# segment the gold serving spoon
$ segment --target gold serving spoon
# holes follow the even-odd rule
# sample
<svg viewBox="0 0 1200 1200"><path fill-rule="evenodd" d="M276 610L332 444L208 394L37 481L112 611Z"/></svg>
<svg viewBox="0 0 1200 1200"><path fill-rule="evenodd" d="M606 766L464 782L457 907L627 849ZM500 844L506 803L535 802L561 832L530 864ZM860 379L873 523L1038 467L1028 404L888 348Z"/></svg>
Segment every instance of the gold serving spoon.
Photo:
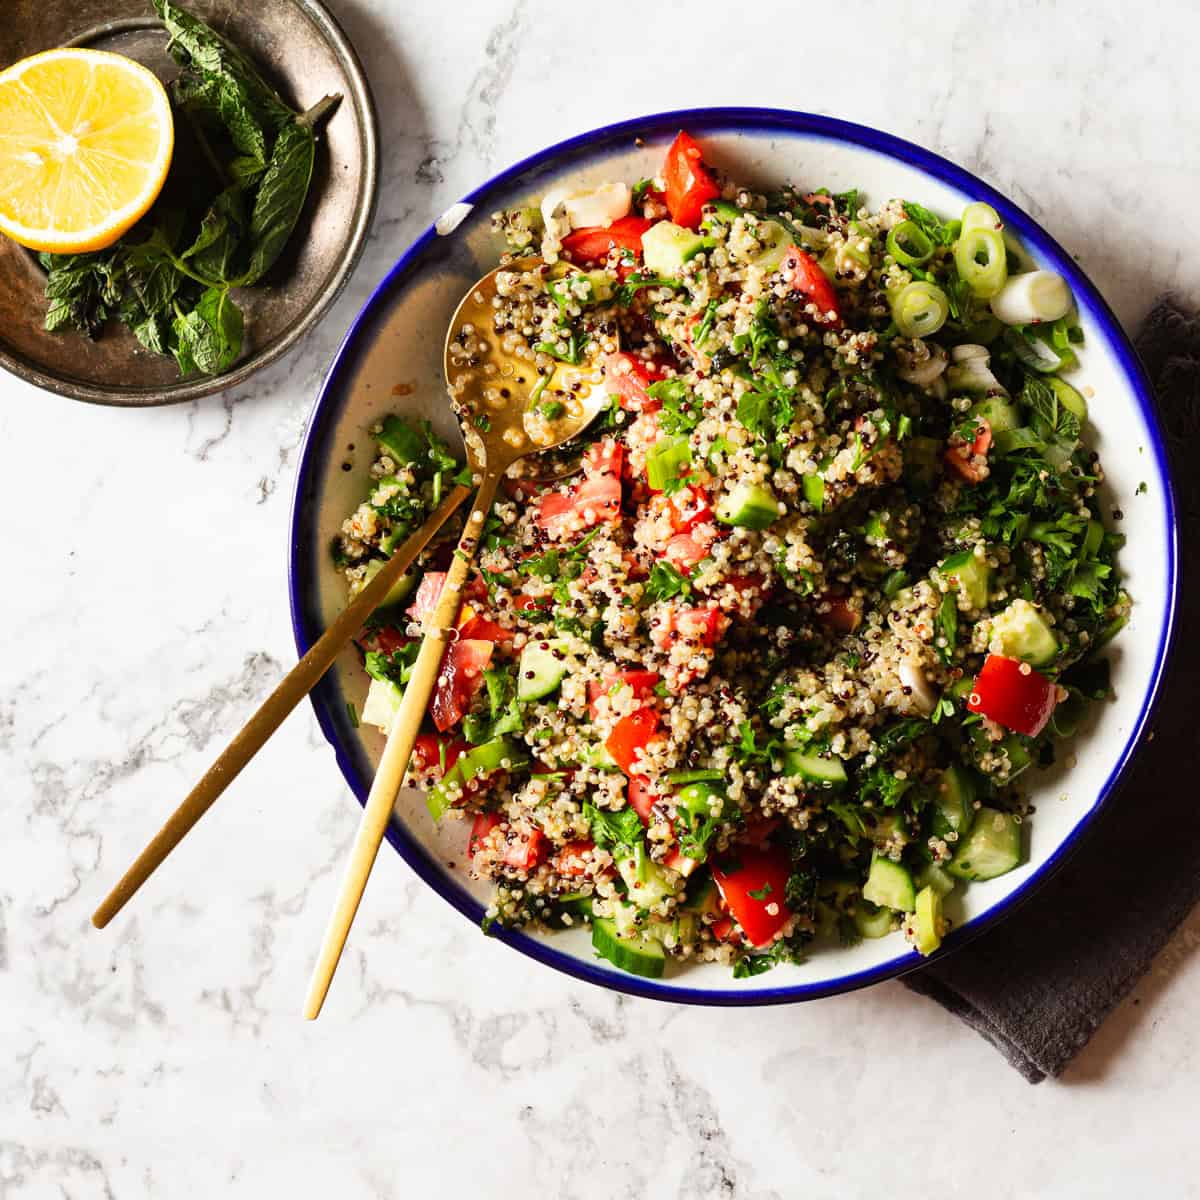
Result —
<svg viewBox="0 0 1200 1200"><path fill-rule="evenodd" d="M579 271L563 264L547 269L540 259L530 257L490 272L469 291L454 314L446 339L444 365L450 395L463 432L478 491L434 610L425 622L423 641L408 681L368 797L336 901L313 972L303 1014L309 1020L319 1015L405 776L415 741L435 686L444 652L454 636L464 590L501 478L519 460L559 445L580 433L606 404L598 357L612 346L589 342L590 357L574 365L555 361L551 369L517 332L497 333L493 329L499 280L505 275L509 284L523 272L548 272L562 281ZM539 356L545 364L540 375L534 361Z"/></svg>

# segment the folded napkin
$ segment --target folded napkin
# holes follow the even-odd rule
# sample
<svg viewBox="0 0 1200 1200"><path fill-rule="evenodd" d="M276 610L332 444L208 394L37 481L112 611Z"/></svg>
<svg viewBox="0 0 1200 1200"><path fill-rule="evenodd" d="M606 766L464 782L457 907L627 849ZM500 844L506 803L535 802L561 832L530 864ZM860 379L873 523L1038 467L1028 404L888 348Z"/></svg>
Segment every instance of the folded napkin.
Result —
<svg viewBox="0 0 1200 1200"><path fill-rule="evenodd" d="M1060 1073L1149 967L1153 959L1200 898L1200 807L1194 789L1200 774L1200 739L1196 735L1195 683L1200 662L1200 474L1184 453L1200 439L1200 314L1187 313L1170 297L1158 301L1136 341L1154 386L1170 452L1180 514L1182 570L1177 629L1169 672L1143 745L1119 789L1069 862L1028 904L972 944L905 979L909 987L938 1001L996 1046L1031 1083Z"/></svg>

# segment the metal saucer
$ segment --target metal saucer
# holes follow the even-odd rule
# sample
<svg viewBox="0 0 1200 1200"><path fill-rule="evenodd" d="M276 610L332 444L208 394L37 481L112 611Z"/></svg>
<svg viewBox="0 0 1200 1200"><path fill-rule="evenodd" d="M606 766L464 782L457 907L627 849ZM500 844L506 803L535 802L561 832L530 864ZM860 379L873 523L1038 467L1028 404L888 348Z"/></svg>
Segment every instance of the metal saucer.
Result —
<svg viewBox="0 0 1200 1200"><path fill-rule="evenodd" d="M248 53L289 101L302 111L326 94L341 93L342 102L321 128L316 167L305 210L291 242L262 285L237 294L246 315L246 343L243 355L230 371L219 377L195 376L180 380L174 360L147 352L126 329L113 321L94 342L73 331L49 333L43 329L45 276L32 253L0 236L0 365L22 379L56 393L92 403L130 407L178 403L241 385L256 370L281 356L320 319L347 280L364 247L374 209L378 179L378 126L372 95L360 61L339 25L318 0L261 0L250 6L235 0L188 0L187 7ZM5 12L5 55L0 67L57 44L82 45L118 52L141 61L166 80L179 71L166 50L166 35L146 0L10 0Z"/></svg>

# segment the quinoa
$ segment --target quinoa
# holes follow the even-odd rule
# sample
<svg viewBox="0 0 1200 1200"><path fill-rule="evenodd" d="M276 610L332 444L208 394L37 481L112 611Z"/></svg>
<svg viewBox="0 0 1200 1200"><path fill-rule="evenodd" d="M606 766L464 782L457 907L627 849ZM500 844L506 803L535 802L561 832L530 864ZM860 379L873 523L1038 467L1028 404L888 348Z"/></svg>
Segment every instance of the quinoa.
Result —
<svg viewBox="0 0 1200 1200"><path fill-rule="evenodd" d="M1087 440L1084 400L1065 378L1081 335L1070 320L1004 331L958 268L956 227L908 200L889 199L873 212L857 196L779 188L758 193L703 167L712 187L697 230L675 229L676 257L651 251L645 227L680 207L660 178L638 185L631 217L576 231L562 203L549 230L532 206L493 218L509 245L489 328L467 330L452 352L469 363L474 337L498 336L541 377L560 363L598 356L609 405L583 436L563 451L521 465L487 521L467 601L410 774L437 819L469 820L468 870L495 885L485 923L553 928L591 924L597 950L623 967L655 974L664 960L725 962L741 975L896 927L927 953L950 925L940 911L943 893L1017 864L1023 771L1049 762L1108 684L1098 651L1131 609L1114 560L1121 541L1107 526L1095 495L1102 469ZM352 592L360 588L463 470L444 444L394 417L374 429L380 447L364 502L344 521L333 552ZM359 639L372 684L362 719L386 729L440 588L456 528L434 542ZM914 333L900 296L920 283L939 323ZM531 411L535 440L549 440L570 399ZM997 687L1028 689L1021 715L996 700ZM1038 347L1061 360L1056 375L1029 370Z"/></svg>

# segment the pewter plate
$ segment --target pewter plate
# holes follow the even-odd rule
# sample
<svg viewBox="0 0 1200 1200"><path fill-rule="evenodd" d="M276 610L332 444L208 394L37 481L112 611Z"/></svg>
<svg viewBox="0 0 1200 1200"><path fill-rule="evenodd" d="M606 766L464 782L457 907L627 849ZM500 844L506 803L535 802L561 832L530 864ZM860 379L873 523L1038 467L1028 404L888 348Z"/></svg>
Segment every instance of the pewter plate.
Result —
<svg viewBox="0 0 1200 1200"><path fill-rule="evenodd" d="M312 186L296 233L262 286L237 293L247 319L244 355L224 376L180 378L174 360L147 352L124 327L113 321L94 342L73 331L50 333L43 330L45 276L32 253L0 236L0 365L30 383L86 402L131 407L177 403L231 388L283 354L320 319L347 280L365 244L376 197L378 174L378 127L371 91L358 57L336 21L317 0L188 0L187 7L248 53L292 105L302 111L328 93L340 93L343 101L322 127ZM58 44L82 45L121 53L144 63L166 81L179 71L166 50L166 36L148 0L10 0L4 5L2 66Z"/></svg>

